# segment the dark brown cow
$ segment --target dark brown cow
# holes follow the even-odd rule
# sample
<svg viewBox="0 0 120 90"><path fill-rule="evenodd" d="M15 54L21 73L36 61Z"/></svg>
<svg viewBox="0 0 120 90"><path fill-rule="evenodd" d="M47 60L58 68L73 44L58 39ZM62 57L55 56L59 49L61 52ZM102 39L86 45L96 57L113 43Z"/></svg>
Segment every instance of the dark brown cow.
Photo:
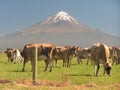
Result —
<svg viewBox="0 0 120 90"><path fill-rule="evenodd" d="M45 72L47 69L49 63L50 65L50 71L52 71L53 61L52 57L54 56L57 51L56 46L53 44L29 44L25 45L23 50L22 55L24 58L23 68L22 71L24 71L25 65L28 60L32 61L31 62L31 66L33 61L32 60L33 55L32 52L33 52L32 49L33 47L38 48L38 58L39 60L43 60L44 58L46 66L44 70Z"/></svg>
<svg viewBox="0 0 120 90"><path fill-rule="evenodd" d="M54 58L56 62L56 63L55 63L57 67L57 62L58 59L62 59L63 61L63 66L66 66L67 63L67 67L70 67L71 63L71 60L74 56L76 49L76 47L74 46L62 46L64 47L60 46L55 47L59 50L58 51L55 56Z"/></svg>
<svg viewBox="0 0 120 90"><path fill-rule="evenodd" d="M111 64L108 59L109 59L109 55L110 55L108 46L104 44L100 43L98 43L94 44L91 48L91 59L93 60L94 64L94 73L97 77L100 66L99 64L102 63L104 66L104 73L105 75L105 71L108 75L111 75L110 70L111 72Z"/></svg>

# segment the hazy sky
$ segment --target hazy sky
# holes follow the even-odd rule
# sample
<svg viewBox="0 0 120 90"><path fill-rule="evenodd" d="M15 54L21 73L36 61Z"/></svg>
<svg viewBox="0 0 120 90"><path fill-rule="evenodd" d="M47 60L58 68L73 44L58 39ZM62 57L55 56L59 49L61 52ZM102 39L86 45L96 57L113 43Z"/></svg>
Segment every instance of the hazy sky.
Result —
<svg viewBox="0 0 120 90"><path fill-rule="evenodd" d="M0 0L0 35L3 35L20 30L42 21L43 20L49 17L54 15L60 11L64 11L68 13L72 16L78 20L82 23L89 26L89 27L94 28L100 29L102 31L109 34L114 35L120 36L120 0Z"/></svg>

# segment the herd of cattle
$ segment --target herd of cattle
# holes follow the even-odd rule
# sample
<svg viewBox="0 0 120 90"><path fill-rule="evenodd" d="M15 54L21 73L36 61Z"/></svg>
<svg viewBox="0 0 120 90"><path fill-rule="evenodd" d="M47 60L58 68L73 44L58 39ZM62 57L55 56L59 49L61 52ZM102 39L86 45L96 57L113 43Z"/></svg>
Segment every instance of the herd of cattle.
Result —
<svg viewBox="0 0 120 90"><path fill-rule="evenodd" d="M8 62L23 62L23 66L22 71L24 71L26 63L26 61L27 63L30 59L32 67L33 67L33 60L35 60L31 58L33 58L33 48L37 48L37 55L39 60L44 60L46 65L44 71L46 71L48 67L49 64L50 68L50 72L52 71L53 63L54 60L57 67L57 60L63 60L63 66L70 67L71 65L71 59L76 57L77 59L78 64L82 63L82 59L87 59L87 63L88 65L88 61L92 61L90 62L94 64L94 75L98 76L99 67L100 69L100 64L103 64L104 70L104 75L106 72L109 76L111 75L110 70L111 72L111 65L115 63L118 64L120 64L120 48L114 47L109 47L105 44L101 43L95 43L89 48L82 48L74 46L56 46L55 44L49 44L51 43L46 44L26 44L23 49L23 50L12 49L10 48L5 51L5 54L6 52L8 58ZM111 59L113 61L110 61L110 57Z"/></svg>

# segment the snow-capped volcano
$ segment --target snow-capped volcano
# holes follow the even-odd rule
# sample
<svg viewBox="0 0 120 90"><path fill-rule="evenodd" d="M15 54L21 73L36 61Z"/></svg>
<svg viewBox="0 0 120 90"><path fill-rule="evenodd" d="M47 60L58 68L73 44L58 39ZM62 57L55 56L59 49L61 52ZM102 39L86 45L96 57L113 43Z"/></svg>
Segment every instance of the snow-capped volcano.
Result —
<svg viewBox="0 0 120 90"><path fill-rule="evenodd" d="M49 17L41 22L31 26L19 32L23 33L21 34L25 36L26 35L38 33L63 33L67 32L65 33L72 32L82 32L91 31L91 29L87 26L81 23L74 18L66 12L62 11L59 12L51 17Z"/></svg>
<svg viewBox="0 0 120 90"><path fill-rule="evenodd" d="M42 23L55 23L60 21L64 21L76 24L79 24L79 22L74 18L66 12L62 11L58 12L55 16L51 17L50 17Z"/></svg>
<svg viewBox="0 0 120 90"><path fill-rule="evenodd" d="M42 32L49 33L47 32L51 33L55 33L62 32L62 33L67 32L75 32L90 31L91 29L89 27L81 23L74 18L66 12L62 11L59 12L51 17L49 17L40 23L36 25L38 27L34 28L35 33L36 32ZM36 28L40 28L41 29L36 29ZM32 30L31 32L33 32Z"/></svg>
<svg viewBox="0 0 120 90"><path fill-rule="evenodd" d="M120 40L120 39L109 35L95 29L93 29L85 25L78 21L67 13L63 11L61 11L59 12L51 17L50 17L45 20L28 27L22 30L18 31L17 31L13 33L8 34L0 38L0 43L1 41L0 48L1 48L5 49L9 47L14 48L23 48L24 45L28 43L54 43L58 45L74 45L82 47L88 47L95 42L104 42L110 45L117 46L119 46Z"/></svg>

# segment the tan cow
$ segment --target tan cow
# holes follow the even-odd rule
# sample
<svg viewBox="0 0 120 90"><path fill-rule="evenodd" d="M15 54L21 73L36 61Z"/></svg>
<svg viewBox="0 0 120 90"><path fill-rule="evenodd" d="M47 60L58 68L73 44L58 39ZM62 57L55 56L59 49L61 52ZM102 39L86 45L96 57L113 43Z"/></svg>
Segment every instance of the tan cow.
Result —
<svg viewBox="0 0 120 90"><path fill-rule="evenodd" d="M87 59L87 64L86 62L87 66L90 59L91 59L90 48L80 48L78 47L76 51L77 61L79 65L80 63L83 64L82 59Z"/></svg>
<svg viewBox="0 0 120 90"><path fill-rule="evenodd" d="M32 49L33 47L38 48L38 59L41 60L45 60L46 67L45 67L44 71L46 71L49 63L50 65L50 73L52 71L53 63L53 57L57 51L56 46L53 44L28 44L26 45L25 45L23 50L22 55L24 58L23 68L22 71L24 71L25 65L28 60L32 61L31 62L32 67L33 65L33 61L32 60L33 54L31 53L33 53Z"/></svg>
<svg viewBox="0 0 120 90"><path fill-rule="evenodd" d="M71 63L71 60L74 56L76 49L76 47L74 46L58 46L56 47L58 51L56 54L54 58L56 62L55 63L56 67L57 65L57 61L58 59L62 59L63 61L63 66L66 66L67 64L67 67L70 67Z"/></svg>
<svg viewBox="0 0 120 90"><path fill-rule="evenodd" d="M109 59L109 55L110 55L109 51L109 47L106 45L101 43L98 43L94 44L91 48L91 59L93 60L94 64L94 73L97 77L100 66L99 64L102 63L104 66L104 73L105 75L105 71L109 76L111 75L110 70L111 72L111 64L108 59Z"/></svg>

